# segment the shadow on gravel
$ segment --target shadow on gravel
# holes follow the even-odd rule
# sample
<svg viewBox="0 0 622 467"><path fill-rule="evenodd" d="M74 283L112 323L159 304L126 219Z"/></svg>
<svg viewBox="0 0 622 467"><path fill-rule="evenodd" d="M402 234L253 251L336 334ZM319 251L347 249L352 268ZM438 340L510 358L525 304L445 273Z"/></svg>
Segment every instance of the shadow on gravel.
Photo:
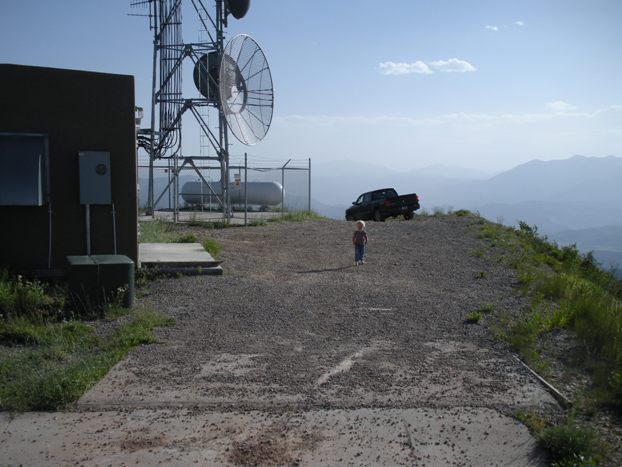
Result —
<svg viewBox="0 0 622 467"><path fill-rule="evenodd" d="M310 274L315 273L332 272L339 271L347 269L355 268L357 266L353 265L348 265L350 266L345 266L334 268L317 269L313 270L301 271L297 271L298 274Z"/></svg>

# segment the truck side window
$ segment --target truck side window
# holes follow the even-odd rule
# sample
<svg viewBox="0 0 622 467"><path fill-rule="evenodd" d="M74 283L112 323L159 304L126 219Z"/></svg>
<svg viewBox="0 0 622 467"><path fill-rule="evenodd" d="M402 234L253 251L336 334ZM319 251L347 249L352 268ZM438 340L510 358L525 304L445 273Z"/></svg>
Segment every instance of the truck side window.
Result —
<svg viewBox="0 0 622 467"><path fill-rule="evenodd" d="M361 195L354 203L355 205L359 205L363 203L364 195Z"/></svg>
<svg viewBox="0 0 622 467"><path fill-rule="evenodd" d="M364 197L363 202L366 203L370 203L372 199L372 195L369 193L367 193L363 195Z"/></svg>

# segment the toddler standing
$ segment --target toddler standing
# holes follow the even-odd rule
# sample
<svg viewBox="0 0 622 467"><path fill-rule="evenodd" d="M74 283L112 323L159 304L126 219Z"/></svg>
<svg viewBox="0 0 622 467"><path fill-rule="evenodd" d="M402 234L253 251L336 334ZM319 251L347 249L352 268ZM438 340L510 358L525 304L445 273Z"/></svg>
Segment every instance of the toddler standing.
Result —
<svg viewBox="0 0 622 467"><path fill-rule="evenodd" d="M367 231L365 231L365 222L361 220L356 222L356 230L355 230L352 238L352 242L355 248L355 265L365 264L364 258L365 256L365 247L368 241Z"/></svg>

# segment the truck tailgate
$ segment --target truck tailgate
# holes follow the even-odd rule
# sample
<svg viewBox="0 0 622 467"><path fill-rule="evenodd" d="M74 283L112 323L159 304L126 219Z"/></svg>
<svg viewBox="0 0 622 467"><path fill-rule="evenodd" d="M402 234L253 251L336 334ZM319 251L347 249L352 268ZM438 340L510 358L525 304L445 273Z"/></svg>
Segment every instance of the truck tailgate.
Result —
<svg viewBox="0 0 622 467"><path fill-rule="evenodd" d="M414 205L418 204L418 199L417 195L413 193L414 194L409 194L391 198L386 200L385 205L388 207L406 206L410 205Z"/></svg>

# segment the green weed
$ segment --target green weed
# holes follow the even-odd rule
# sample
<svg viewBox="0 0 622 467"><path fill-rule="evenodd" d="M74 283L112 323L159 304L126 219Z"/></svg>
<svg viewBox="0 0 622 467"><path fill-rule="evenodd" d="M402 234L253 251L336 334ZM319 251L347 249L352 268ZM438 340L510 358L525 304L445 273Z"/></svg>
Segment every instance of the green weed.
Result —
<svg viewBox="0 0 622 467"><path fill-rule="evenodd" d="M97 337L92 326L76 321L43 324L29 322L23 318L2 323L1 332L4 346L0 348L0 410L54 410L76 400L89 388L105 375L112 366L127 354L132 347L154 341L151 331L154 327L173 324L171 318L143 309L134 313L130 321L118 327L112 336L105 338Z"/></svg>
<svg viewBox="0 0 622 467"><path fill-rule="evenodd" d="M478 247L472 253L471 252L472 256L480 258L484 256L486 250L482 247Z"/></svg>
<svg viewBox="0 0 622 467"><path fill-rule="evenodd" d="M205 250L214 258L218 258L219 254L220 254L221 248L219 244L214 240L209 238L204 240L202 244Z"/></svg>
<svg viewBox="0 0 622 467"><path fill-rule="evenodd" d="M466 323L471 324L478 324L482 317L482 313L478 311L473 311L467 315L467 317L465 320Z"/></svg>
<svg viewBox="0 0 622 467"><path fill-rule="evenodd" d="M153 220L140 223L140 228L139 241L142 243L193 243L197 242L197 237L192 233L181 233L177 232L177 226L173 223L162 220Z"/></svg>
<svg viewBox="0 0 622 467"><path fill-rule="evenodd" d="M591 430L580 426L570 421L563 424L546 428L542 430L539 436L539 442L550 454L553 465L562 466L594 466L599 465L600 455L601 448L598 445L596 434Z"/></svg>
<svg viewBox="0 0 622 467"><path fill-rule="evenodd" d="M197 242L197 238L194 234L190 233L185 233L187 234L182 234L178 236L174 239L173 243L195 243Z"/></svg>
<svg viewBox="0 0 622 467"><path fill-rule="evenodd" d="M189 219L187 223L190 226L198 226L202 227L204 223L203 221L199 220L197 212L192 212Z"/></svg>
<svg viewBox="0 0 622 467"><path fill-rule="evenodd" d="M146 221L140 223L139 236L139 241L142 243L171 243L177 234L174 231L174 226L172 223L162 220L157 219L155 220Z"/></svg>
<svg viewBox="0 0 622 467"><path fill-rule="evenodd" d="M304 210L302 211L296 211L288 212L281 216L277 216L267 219L267 222L298 222L311 219L312 220L322 219L323 217L311 210Z"/></svg>
<svg viewBox="0 0 622 467"><path fill-rule="evenodd" d="M545 418L532 409L527 411L520 409L513 413L515 418L525 425L532 433L537 434L541 433L543 430L549 426L549 423L546 418Z"/></svg>
<svg viewBox="0 0 622 467"><path fill-rule="evenodd" d="M12 276L5 270L0 270L0 321L17 317L26 317L32 320L38 321L50 319L57 319L62 317L65 303L64 291L57 287L52 287L35 280L27 280L20 276Z"/></svg>
<svg viewBox="0 0 622 467"><path fill-rule="evenodd" d="M469 313L465 319L465 323L472 324L476 324L480 322L484 315L492 312L494 308L492 304L485 304L478 309Z"/></svg>

